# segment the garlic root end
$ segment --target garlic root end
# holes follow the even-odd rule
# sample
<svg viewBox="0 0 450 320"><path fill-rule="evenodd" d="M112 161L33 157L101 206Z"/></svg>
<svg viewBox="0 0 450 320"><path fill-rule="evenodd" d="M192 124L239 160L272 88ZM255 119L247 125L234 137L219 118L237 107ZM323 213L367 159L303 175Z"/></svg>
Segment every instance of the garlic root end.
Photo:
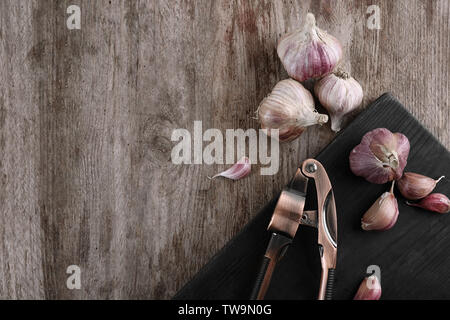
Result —
<svg viewBox="0 0 450 320"><path fill-rule="evenodd" d="M322 125L328 122L328 115L323 114L319 114L317 118L317 120L318 124Z"/></svg>

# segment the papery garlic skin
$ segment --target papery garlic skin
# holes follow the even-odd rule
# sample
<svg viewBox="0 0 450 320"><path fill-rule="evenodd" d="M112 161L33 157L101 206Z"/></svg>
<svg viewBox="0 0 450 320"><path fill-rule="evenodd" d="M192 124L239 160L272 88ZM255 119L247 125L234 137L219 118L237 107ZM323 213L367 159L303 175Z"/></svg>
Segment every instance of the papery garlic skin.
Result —
<svg viewBox="0 0 450 320"><path fill-rule="evenodd" d="M439 193L434 193L427 196L417 203L413 203L407 202L408 205L413 206L419 207L426 210L435 212L440 213L449 213L450 211L450 201L448 197L443 194Z"/></svg>
<svg viewBox="0 0 450 320"><path fill-rule="evenodd" d="M251 170L251 163L248 157L243 157L231 167L228 169L222 172L217 174L210 178L208 177L210 180L214 179L218 177L222 177L227 178L233 180L238 180L250 174Z"/></svg>
<svg viewBox="0 0 450 320"><path fill-rule="evenodd" d="M369 209L363 216L361 220L361 225L362 229L368 231L373 230L377 230L382 231L387 230L393 227L397 220L399 212L398 205L397 201L393 192L393 185L390 191L382 194Z"/></svg>
<svg viewBox="0 0 450 320"><path fill-rule="evenodd" d="M434 189L436 185L444 176L443 176L436 180L426 176L419 174L411 172L405 172L402 177L397 183L397 187L402 195L409 200L417 200L425 197L431 193Z"/></svg>
<svg viewBox="0 0 450 320"><path fill-rule="evenodd" d="M405 166L406 166L410 148L410 144L407 137L400 133L393 133L385 128L378 128L366 133L363 137L360 144L351 151L349 158L351 171L356 175L364 178L371 183L379 184L383 184L389 181L401 179Z"/></svg>
<svg viewBox="0 0 450 320"><path fill-rule="evenodd" d="M271 135L270 129L279 129L279 135L278 139L283 142L292 140L298 137L304 131L306 127L317 124L325 124L328 120L328 115L320 114L315 111L314 100L310 92L306 89L298 82L288 78L277 83L272 91L261 103L258 109L258 120L260 121L262 129L268 129L268 135Z"/></svg>
<svg viewBox="0 0 450 320"><path fill-rule="evenodd" d="M339 69L337 71L326 76L316 83L314 89L315 93L323 107L330 113L332 131L340 131L342 122L344 116L361 105L363 98L363 91L361 85L352 77L347 73Z"/></svg>
<svg viewBox="0 0 450 320"><path fill-rule="evenodd" d="M376 275L372 275L370 276L365 278L360 285L356 294L354 297L354 300L379 300L381 296L382 292L380 281Z"/></svg>
<svg viewBox="0 0 450 320"><path fill-rule="evenodd" d="M306 21L304 29L295 31L284 35L280 40L277 49L277 53L290 77L300 81L304 81L311 78L319 78L331 72L342 58L342 46L338 40L317 27L314 15L309 12L306 17Z"/></svg>

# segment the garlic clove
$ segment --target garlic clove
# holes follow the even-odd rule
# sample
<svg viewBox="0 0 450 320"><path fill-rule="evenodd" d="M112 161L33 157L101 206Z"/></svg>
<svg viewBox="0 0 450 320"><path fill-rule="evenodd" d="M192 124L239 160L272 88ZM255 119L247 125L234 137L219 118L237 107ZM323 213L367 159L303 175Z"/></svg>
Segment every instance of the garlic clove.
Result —
<svg viewBox="0 0 450 320"><path fill-rule="evenodd" d="M370 276L365 278L361 283L355 296L354 295L354 300L379 300L381 296L382 292L380 281L376 275L372 275Z"/></svg>
<svg viewBox="0 0 450 320"><path fill-rule="evenodd" d="M213 179L221 176L229 179L236 180L240 179L250 174L251 170L251 165L250 161L248 157L242 157L238 162L228 169L222 172L217 174L212 177L208 177L209 179Z"/></svg>
<svg viewBox="0 0 450 320"><path fill-rule="evenodd" d="M436 185L440 180L444 178L443 176L436 180L426 176L419 174L411 172L405 172L402 177L397 183L397 187L402 195L409 200L417 200L425 197L431 193L434 189Z"/></svg>
<svg viewBox="0 0 450 320"><path fill-rule="evenodd" d="M383 184L389 181L400 179L407 162L407 158L409 154L410 146L408 138L400 133L393 133L385 128L378 128L366 133L363 137L360 144L352 150L349 157L351 170L355 175L360 176L372 183Z"/></svg>
<svg viewBox="0 0 450 320"><path fill-rule="evenodd" d="M362 229L368 231L373 230L377 230L381 231L390 229L394 226L397 220L399 212L398 208L398 204L394 194L393 193L393 187L394 183L393 181L390 191L382 194L369 209L363 216L361 220L361 225Z"/></svg>
<svg viewBox="0 0 450 320"><path fill-rule="evenodd" d="M328 120L328 115L320 114L315 111L314 100L310 92L306 89L298 82L292 79L288 79L278 82L272 91L261 103L257 111L259 120L263 129L268 129L268 135L271 135L271 129L279 129L279 135L278 139L283 142L292 140L296 138L309 126L317 124L325 124Z"/></svg>
<svg viewBox="0 0 450 320"><path fill-rule="evenodd" d="M344 116L355 109L362 103L363 95L363 91L361 86L358 82L342 69L338 68L335 72L326 76L316 83L314 89L315 93L322 105L330 114L332 131L340 131L342 122Z"/></svg>
<svg viewBox="0 0 450 320"><path fill-rule="evenodd" d="M450 201L448 197L443 194L439 193L434 193L427 196L421 200L417 203L414 203L406 202L408 205L413 206L419 207L429 211L431 211L439 213L449 213L450 209Z"/></svg>
<svg viewBox="0 0 450 320"><path fill-rule="evenodd" d="M313 78L319 78L333 71L342 58L342 47L338 40L317 27L315 18L312 13L308 13L306 17L306 22L304 28L287 34L280 39L277 49L278 55L290 77L299 81L303 81Z"/></svg>

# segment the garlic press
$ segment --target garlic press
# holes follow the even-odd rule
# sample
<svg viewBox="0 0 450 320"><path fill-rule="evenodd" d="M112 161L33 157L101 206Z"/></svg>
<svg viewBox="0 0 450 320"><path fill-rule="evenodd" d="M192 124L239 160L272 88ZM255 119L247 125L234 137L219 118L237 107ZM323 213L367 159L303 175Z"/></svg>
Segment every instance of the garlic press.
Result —
<svg viewBox="0 0 450 320"><path fill-rule="evenodd" d="M337 220L335 200L331 184L325 169L321 163L313 158L304 161L289 184L281 193L268 227L271 237L251 295L252 300L262 300L267 292L275 266L285 254L295 235L300 224L317 228L318 232L318 245L322 268L318 300L332 300L337 254ZM310 211L304 210L309 178L314 179L317 195L317 209Z"/></svg>

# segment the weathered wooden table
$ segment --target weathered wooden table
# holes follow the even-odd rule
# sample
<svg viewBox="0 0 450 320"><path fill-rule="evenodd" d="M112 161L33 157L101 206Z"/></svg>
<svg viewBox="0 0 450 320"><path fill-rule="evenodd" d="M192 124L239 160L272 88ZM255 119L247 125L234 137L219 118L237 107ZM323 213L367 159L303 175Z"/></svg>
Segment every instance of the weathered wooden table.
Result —
<svg viewBox="0 0 450 320"><path fill-rule="evenodd" d="M281 146L281 169L276 176L260 176L256 169L250 177L239 181L208 180L207 176L223 169L224 165L175 165L171 163L172 131L178 128L192 129L194 120L202 120L203 128L234 129L258 128L258 123L252 118L259 103L277 82L287 76L276 54L276 43L282 34L301 25L308 10L315 14L318 25L339 38L345 47L346 67L366 90L363 107L387 90L391 91L448 149L450 145L449 120L450 32L449 1L315 1L45 1L3 0L0 4L0 298L71 298L169 298L283 187L301 160L316 155L334 136L328 126L311 128L296 141ZM369 29L367 8L374 3L380 7L381 30ZM81 29L68 29L66 23L71 14L66 11L71 4L81 8ZM72 265L78 266L81 273L81 289L69 289L67 269Z"/></svg>

